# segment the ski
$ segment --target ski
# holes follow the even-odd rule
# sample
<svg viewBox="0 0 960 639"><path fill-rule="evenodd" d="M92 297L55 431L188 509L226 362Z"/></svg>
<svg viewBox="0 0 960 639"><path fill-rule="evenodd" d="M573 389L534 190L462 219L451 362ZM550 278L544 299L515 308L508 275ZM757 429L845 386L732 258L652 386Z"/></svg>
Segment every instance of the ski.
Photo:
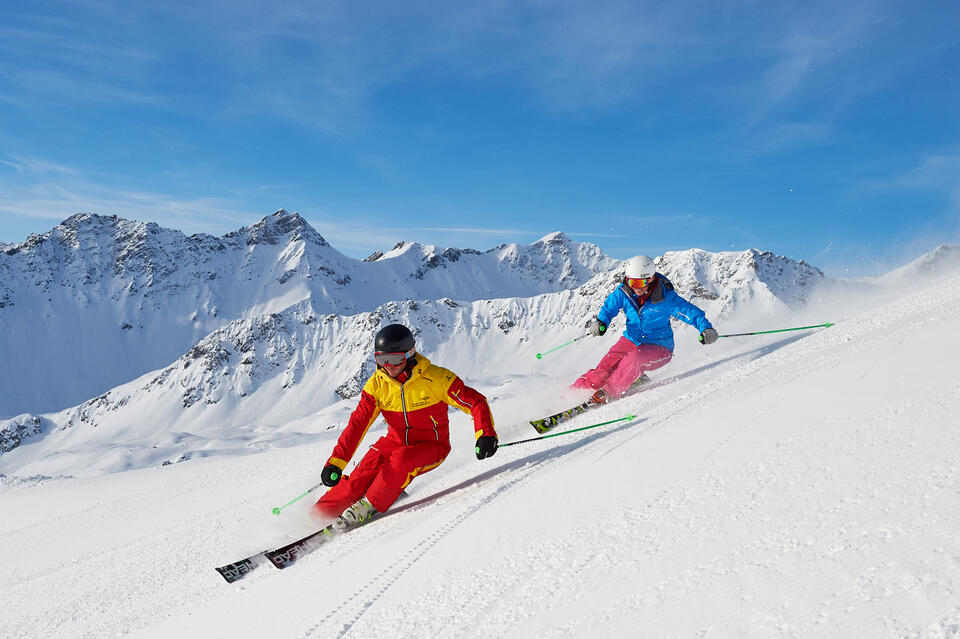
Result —
<svg viewBox="0 0 960 639"><path fill-rule="evenodd" d="M547 417L535 420L529 422L538 433L544 434L557 425L573 417L578 415L591 408L602 405L588 400L583 403Z"/></svg>
<svg viewBox="0 0 960 639"><path fill-rule="evenodd" d="M233 583L245 577L251 572L262 565L271 564L279 569L287 568L305 555L315 550L328 540L349 530L360 527L381 516L379 512L356 524L348 524L339 517L332 523L299 539L280 547L261 551L251 556L229 564L214 568L228 583ZM404 499L410 495L404 490L396 501Z"/></svg>
<svg viewBox="0 0 960 639"><path fill-rule="evenodd" d="M332 524L314 533L280 548L264 553L264 557L278 569L282 569L290 566L303 556L311 552L338 533L344 533L346 529L336 530Z"/></svg>
<svg viewBox="0 0 960 639"><path fill-rule="evenodd" d="M243 559L220 567L216 567L216 571L229 583L233 583L245 577L251 572L262 565L271 564L280 569L287 568L303 556L316 549L326 541L336 535L356 526L337 526L338 521L329 525L302 538L278 548L265 550Z"/></svg>
<svg viewBox="0 0 960 639"><path fill-rule="evenodd" d="M249 575L252 571L268 563L267 554L273 552L273 549L269 549L257 553L251 556L229 564L214 568L224 579L228 583L233 583L242 579ZM318 533L311 533L311 534L295 542L291 545L304 542Z"/></svg>
<svg viewBox="0 0 960 639"><path fill-rule="evenodd" d="M232 563L216 568L217 572L229 583L233 583L245 577L252 571L261 565L265 562L264 552L262 552Z"/></svg>
<svg viewBox="0 0 960 639"><path fill-rule="evenodd" d="M597 407L607 405L606 403L600 403L594 402L591 398L578 405L541 419L533 420L529 422L539 434L544 434L559 424L579 415L588 410ZM643 385L650 382L650 378L644 373L620 396L621 398L636 391Z"/></svg>

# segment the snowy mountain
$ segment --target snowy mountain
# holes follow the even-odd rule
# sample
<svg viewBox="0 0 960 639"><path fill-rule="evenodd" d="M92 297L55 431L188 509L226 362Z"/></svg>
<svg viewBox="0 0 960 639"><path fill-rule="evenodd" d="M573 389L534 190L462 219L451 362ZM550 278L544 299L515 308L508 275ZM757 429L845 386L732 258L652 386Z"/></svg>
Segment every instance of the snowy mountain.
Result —
<svg viewBox="0 0 960 639"><path fill-rule="evenodd" d="M6 435L0 469L22 472L84 474L156 465L227 451L245 452L316 437L317 425L301 422L324 410L345 411L373 370L369 347L380 326L397 321L415 328L419 348L429 356L439 355L448 367L469 372L471 379L482 380L494 389L502 380L544 373L536 353L582 333L584 320L592 315L623 276L623 264L614 261L614 268L595 276L579 288L534 296L472 301L448 299L392 301L364 313L352 315L324 313L316 307L315 298L306 299L285 310L230 322L202 339L171 364L70 409L53 414L23 414L0 427ZM824 277L808 265L757 251L712 254L699 250L668 254L657 261L660 270L671 277L681 292L704 309L714 322L732 320L736 309L754 322L804 302L804 294ZM530 259L513 246L497 248L506 274L501 289L510 290L514 267L528 277ZM542 241L563 257L552 275L574 277L567 253L572 244L556 233ZM569 357L578 364L597 358L610 344L599 342L554 356L553 362ZM408 244L375 259L377 263L409 257L415 248ZM693 341L694 330L677 322L677 334ZM43 442L13 452L28 436ZM422 263L419 256L402 269ZM453 266L446 277L457 277ZM291 434L289 424L299 424Z"/></svg>
<svg viewBox="0 0 960 639"><path fill-rule="evenodd" d="M0 481L0 539L7 550L0 565L0 636L49 638L298 637L305 639L384 637L554 638L611 637L903 637L955 639L960 635L960 429L960 391L954 364L960 357L960 273L935 281L919 279L906 295L882 295L843 314L830 329L731 339L704 348L679 327L677 354L644 391L569 421L570 430L619 419L596 428L500 448L490 460L475 460L469 419L451 410L452 453L440 467L416 478L407 489L409 497L369 524L331 541L282 572L266 566L230 586L212 568L317 529L306 513L315 493L273 516L270 512L315 484L348 409L333 407L291 424L262 423L262 432L238 431L233 448L196 448L196 461L81 478L57 476L80 448L82 423L61 433L76 433L78 447ZM560 401L558 384L609 345L605 338L584 340L539 360L528 354L572 335L573 327L545 326L524 342L507 340L531 327L491 324L497 315L471 303L444 312L440 303L415 309L403 305L380 312L442 321L456 340L440 343L424 328L420 336L438 362L449 365L490 394L501 442L512 443L536 436L524 418ZM338 344L332 333L353 328L342 317L330 321L304 303L272 320L276 361L289 362L281 346L312 334ZM580 298L579 289L502 303L524 303L540 319ZM535 374L475 376L487 363L533 359ZM217 359L212 339L183 371L193 376ZM221 334L220 345L261 331L254 323ZM289 439L256 455L232 455L282 435ZM259 363L272 361L262 349L273 341L251 341ZM160 433L156 444L192 433ZM488 336L464 346L470 330ZM13 450L13 455L45 443L49 437ZM375 423L363 447L384 431ZM229 342L231 367L243 363ZM144 443L115 440L116 450ZM297 374L280 365L277 379ZM86 427L83 438L110 426ZM477 313L476 323L453 325Z"/></svg>
<svg viewBox="0 0 960 639"><path fill-rule="evenodd" d="M939 278L948 277L960 270L960 246L941 245L932 251L916 259L904 266L894 270L878 279L882 282L888 282L892 280L910 280L917 281L921 278Z"/></svg>
<svg viewBox="0 0 960 639"><path fill-rule="evenodd" d="M756 250L714 253L694 249L682 252L669 252L656 261L658 270L668 276L680 292L703 308L710 309L712 316L725 316L746 305L768 313L796 310L806 303L812 291L827 279L820 270L804 262Z"/></svg>
<svg viewBox="0 0 960 639"><path fill-rule="evenodd" d="M281 210L257 223L219 238L203 234L190 236L152 224L90 214L74 215L49 232L0 251L0 350L13 365L0 368L0 416L63 409L172 362L200 339L232 321L278 312L309 299L315 312L348 315L370 311L392 300L440 299L455 291L457 299L469 301L502 297L524 297L574 288L617 264L594 245L573 242L561 233L551 234L529 245L504 245L484 252L402 243L377 259L353 260L336 251L297 214Z"/></svg>

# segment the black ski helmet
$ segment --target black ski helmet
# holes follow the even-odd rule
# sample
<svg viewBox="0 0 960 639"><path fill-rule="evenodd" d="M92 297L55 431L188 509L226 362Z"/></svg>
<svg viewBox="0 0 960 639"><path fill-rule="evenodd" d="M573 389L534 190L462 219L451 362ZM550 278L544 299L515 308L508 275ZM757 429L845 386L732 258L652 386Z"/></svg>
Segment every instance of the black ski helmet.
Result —
<svg viewBox="0 0 960 639"><path fill-rule="evenodd" d="M382 328L375 336L375 352L382 353L407 353L415 348L415 340L411 331L405 326L401 324L391 324Z"/></svg>

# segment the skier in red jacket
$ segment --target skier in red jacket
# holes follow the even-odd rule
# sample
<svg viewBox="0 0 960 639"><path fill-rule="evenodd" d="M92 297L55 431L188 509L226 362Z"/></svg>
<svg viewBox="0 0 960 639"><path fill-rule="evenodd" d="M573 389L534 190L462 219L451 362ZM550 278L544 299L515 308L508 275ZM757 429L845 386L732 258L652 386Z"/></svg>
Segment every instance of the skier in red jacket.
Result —
<svg viewBox="0 0 960 639"><path fill-rule="evenodd" d="M338 518L336 525L346 526L361 523L378 513L385 512L414 478L439 466L450 452L447 407L451 405L471 415L474 423L476 443L475 452L478 460L492 456L497 450L498 440L489 406L483 394L466 385L453 372L433 364L415 349L415 340L409 329L401 324L392 324L380 329L375 338L375 359L378 369L365 384L360 399L322 472L321 481L332 488L313 505L313 514L325 518ZM370 427L382 412L388 427L387 433L374 443L347 478L342 473Z"/></svg>

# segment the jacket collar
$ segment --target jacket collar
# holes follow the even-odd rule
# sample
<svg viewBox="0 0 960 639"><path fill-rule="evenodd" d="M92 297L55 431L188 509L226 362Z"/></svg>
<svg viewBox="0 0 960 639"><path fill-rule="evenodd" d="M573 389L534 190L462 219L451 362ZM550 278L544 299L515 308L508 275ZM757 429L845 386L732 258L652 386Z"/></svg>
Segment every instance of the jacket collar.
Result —
<svg viewBox="0 0 960 639"><path fill-rule="evenodd" d="M663 301L664 297L664 277L657 272L655 282L650 293L648 300L651 303L657 303Z"/></svg>
<svg viewBox="0 0 960 639"><path fill-rule="evenodd" d="M396 384L406 383L421 376L426 368L431 364L430 360L420 353L416 352L412 359L414 360L412 366L409 365L403 370L408 376L406 380L402 382L398 379L394 378L387 374L383 367L377 366L376 374L380 376L384 380Z"/></svg>
<svg viewBox="0 0 960 639"><path fill-rule="evenodd" d="M642 305L646 303L657 303L663 301L664 297L664 277L657 272L655 281L646 299L642 301L629 286L624 283L620 285L627 297L635 307L639 310Z"/></svg>

